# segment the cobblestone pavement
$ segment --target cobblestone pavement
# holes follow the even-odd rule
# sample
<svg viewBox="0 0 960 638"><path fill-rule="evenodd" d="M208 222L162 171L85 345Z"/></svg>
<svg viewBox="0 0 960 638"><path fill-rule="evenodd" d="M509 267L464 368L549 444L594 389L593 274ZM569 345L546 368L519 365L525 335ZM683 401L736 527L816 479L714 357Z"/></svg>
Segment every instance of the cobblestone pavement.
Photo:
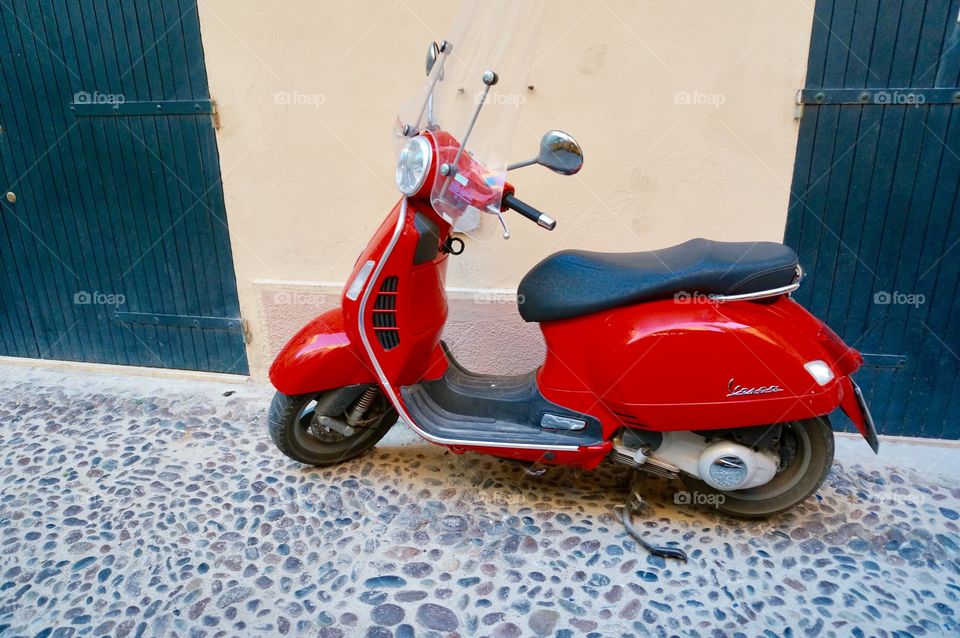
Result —
<svg viewBox="0 0 960 638"><path fill-rule="evenodd" d="M640 526L659 540L674 540L691 554L691 563L665 562L643 553L613 518L630 476L624 467L608 466L589 474L554 468L537 475L520 466L476 455L458 456L419 441L400 425L369 455L330 469L306 468L287 460L268 442L264 419L271 390L261 386L111 376L0 365L0 634L15 636L242 635L383 636L760 635L958 635L960 491L957 466L926 474L837 463L821 493L793 512L762 523L743 523L673 504L674 485L657 479L649 482L652 511ZM870 449L862 443L853 449L867 457Z"/></svg>

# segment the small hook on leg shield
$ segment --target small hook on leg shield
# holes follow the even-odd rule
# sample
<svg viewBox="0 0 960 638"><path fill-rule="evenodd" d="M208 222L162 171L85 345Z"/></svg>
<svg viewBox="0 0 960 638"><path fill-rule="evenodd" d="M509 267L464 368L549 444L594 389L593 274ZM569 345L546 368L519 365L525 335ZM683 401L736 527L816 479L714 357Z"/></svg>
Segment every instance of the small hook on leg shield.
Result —
<svg viewBox="0 0 960 638"><path fill-rule="evenodd" d="M446 239L440 248L442 252L454 255L459 255L465 250L465 244L461 238L451 236Z"/></svg>

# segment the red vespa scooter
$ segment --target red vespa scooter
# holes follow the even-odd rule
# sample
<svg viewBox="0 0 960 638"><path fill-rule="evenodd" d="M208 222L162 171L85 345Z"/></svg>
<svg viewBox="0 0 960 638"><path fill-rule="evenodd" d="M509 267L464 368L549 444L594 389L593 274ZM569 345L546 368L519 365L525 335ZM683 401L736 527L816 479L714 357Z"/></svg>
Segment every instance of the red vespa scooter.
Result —
<svg viewBox="0 0 960 638"><path fill-rule="evenodd" d="M460 453L471 451L525 461L593 468L606 458L663 476L678 477L699 493L720 494L719 510L746 517L766 516L801 503L823 483L833 461L834 441L827 415L840 406L876 452L878 443L873 421L852 375L862 363L862 356L789 297L802 280L796 254L786 246L770 242L728 243L696 239L662 250L619 254L566 250L545 258L522 279L518 291L522 319L540 324L548 351L542 366L524 375L502 376L476 374L462 367L440 339L447 314L445 275L448 259L463 252L464 242L454 234L460 221L483 212L497 215L508 238L504 213L511 210L551 231L557 222L516 197L505 171L536 163L568 176L580 170L583 155L574 138L558 130L546 133L535 160L506 165L509 125L518 108L501 78L518 52L510 48L528 44L529 2L466 3L457 36L429 48L427 83L396 123L400 143L396 179L402 195L358 259L338 307L318 317L295 335L273 363L269 376L277 391L269 415L269 432L281 451L300 462L322 466L349 460L372 448L399 418L425 439Z"/></svg>

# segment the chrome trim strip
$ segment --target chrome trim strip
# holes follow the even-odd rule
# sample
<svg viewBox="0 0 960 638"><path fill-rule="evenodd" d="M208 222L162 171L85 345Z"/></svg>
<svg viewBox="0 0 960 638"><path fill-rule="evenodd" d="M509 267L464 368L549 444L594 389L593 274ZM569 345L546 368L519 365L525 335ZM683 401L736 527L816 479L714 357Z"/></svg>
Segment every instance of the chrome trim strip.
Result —
<svg viewBox="0 0 960 638"><path fill-rule="evenodd" d="M432 435L419 428L408 414L394 391L377 359L366 333L364 322L366 306L371 293L384 265L388 260L402 232L405 220L408 200L404 197L402 202L397 224L386 249L378 261L374 271L368 280L361 298L358 316L358 326L361 340L374 367L381 384L401 419L415 432L427 441L439 444L467 447L504 447L550 451L579 451L579 446L513 444L491 441L468 441L438 437Z"/></svg>
<svg viewBox="0 0 960 638"><path fill-rule="evenodd" d="M802 267L798 264L796 268L796 275L793 282L787 286L750 293L746 293L737 295L709 295L709 299L713 301L720 302L761 299L790 293L798 289L805 275Z"/></svg>

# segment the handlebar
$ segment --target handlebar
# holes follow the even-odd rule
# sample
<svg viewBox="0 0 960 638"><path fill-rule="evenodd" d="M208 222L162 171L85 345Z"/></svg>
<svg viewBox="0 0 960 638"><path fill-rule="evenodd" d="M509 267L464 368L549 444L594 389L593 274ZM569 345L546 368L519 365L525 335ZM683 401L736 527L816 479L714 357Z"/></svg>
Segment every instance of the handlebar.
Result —
<svg viewBox="0 0 960 638"><path fill-rule="evenodd" d="M515 211L527 218L535 222L540 226L548 230L553 230L556 226L556 220L542 212L514 197L513 193L508 193L502 197L502 203L504 207Z"/></svg>

